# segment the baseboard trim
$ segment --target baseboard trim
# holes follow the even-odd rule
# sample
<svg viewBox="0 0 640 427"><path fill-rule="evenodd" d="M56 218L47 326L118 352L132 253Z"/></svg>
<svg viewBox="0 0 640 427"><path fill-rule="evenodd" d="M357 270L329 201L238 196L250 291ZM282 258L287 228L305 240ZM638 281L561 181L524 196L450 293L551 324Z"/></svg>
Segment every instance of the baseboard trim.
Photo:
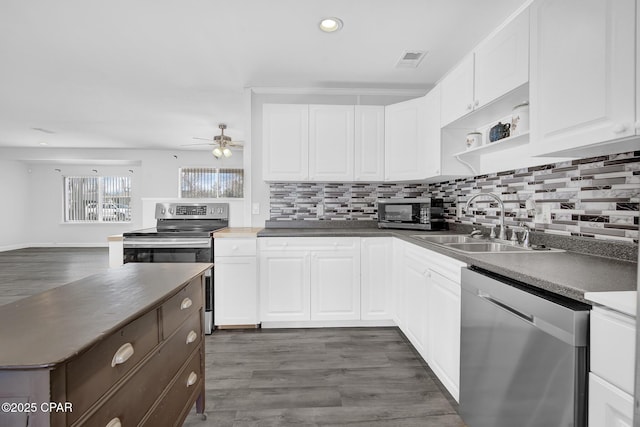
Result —
<svg viewBox="0 0 640 427"><path fill-rule="evenodd" d="M262 321L262 329L275 328L312 328L335 327L381 327L396 326L396 323L392 320L338 320L334 321Z"/></svg>
<svg viewBox="0 0 640 427"><path fill-rule="evenodd" d="M27 248L29 247L29 245L21 244L18 244L14 245L0 246L0 252L2 252L16 250Z"/></svg>
<svg viewBox="0 0 640 427"><path fill-rule="evenodd" d="M108 247L108 242L103 243L32 243L23 247L36 247L41 248L52 247L50 248L61 247L67 248L76 247L88 247L86 248L95 247Z"/></svg>

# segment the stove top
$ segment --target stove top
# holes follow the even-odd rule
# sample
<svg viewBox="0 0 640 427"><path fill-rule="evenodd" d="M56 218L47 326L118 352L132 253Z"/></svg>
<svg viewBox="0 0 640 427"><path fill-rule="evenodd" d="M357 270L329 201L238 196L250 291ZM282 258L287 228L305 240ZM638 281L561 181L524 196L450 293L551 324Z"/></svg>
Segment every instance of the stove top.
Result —
<svg viewBox="0 0 640 427"><path fill-rule="evenodd" d="M201 237L211 237L213 231L228 227L229 209L228 203L184 203L157 203L155 211L156 227L144 229L123 233L123 239L141 238L173 239Z"/></svg>

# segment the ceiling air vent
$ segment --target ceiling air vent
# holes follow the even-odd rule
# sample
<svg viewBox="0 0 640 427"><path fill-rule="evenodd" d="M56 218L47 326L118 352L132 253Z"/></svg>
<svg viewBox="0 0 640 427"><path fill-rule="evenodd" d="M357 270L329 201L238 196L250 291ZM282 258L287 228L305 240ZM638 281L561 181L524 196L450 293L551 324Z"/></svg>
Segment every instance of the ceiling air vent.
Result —
<svg viewBox="0 0 640 427"><path fill-rule="evenodd" d="M426 51L410 50L412 51L406 50L408 51L404 51L395 67L398 68L417 68L420 63L427 53Z"/></svg>

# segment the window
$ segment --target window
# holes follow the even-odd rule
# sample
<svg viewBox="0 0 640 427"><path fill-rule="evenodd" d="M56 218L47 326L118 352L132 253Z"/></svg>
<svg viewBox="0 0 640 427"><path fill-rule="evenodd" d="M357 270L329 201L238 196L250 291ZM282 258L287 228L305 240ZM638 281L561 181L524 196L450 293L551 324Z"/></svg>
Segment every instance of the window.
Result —
<svg viewBox="0 0 640 427"><path fill-rule="evenodd" d="M131 178L124 176L81 176L79 177L64 177L65 211L65 222L131 222Z"/></svg>
<svg viewBox="0 0 640 427"><path fill-rule="evenodd" d="M202 168L180 168L179 173L179 197L184 198L242 198L244 177L243 169Z"/></svg>

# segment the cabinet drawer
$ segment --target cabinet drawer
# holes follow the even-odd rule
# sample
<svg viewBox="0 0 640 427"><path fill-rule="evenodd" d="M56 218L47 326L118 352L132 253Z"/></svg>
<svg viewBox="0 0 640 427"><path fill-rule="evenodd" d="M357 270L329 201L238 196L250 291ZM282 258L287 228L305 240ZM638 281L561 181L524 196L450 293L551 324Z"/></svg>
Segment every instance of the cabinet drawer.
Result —
<svg viewBox="0 0 640 427"><path fill-rule="evenodd" d="M360 241L358 237L316 237L312 238L298 237L277 237L273 238L260 238L258 243L261 251L270 250L288 251L305 250L322 251L327 250L331 251L336 250L348 250L359 249Z"/></svg>
<svg viewBox="0 0 640 427"><path fill-rule="evenodd" d="M98 343L79 357L67 363L67 400L73 403L73 412L68 413L68 419L72 422L81 415L93 404L114 384L124 376L158 344L158 317L157 310L152 310L119 330ZM120 363L114 360L115 354L119 351L124 360ZM129 354L132 348L134 354Z"/></svg>
<svg viewBox="0 0 640 427"><path fill-rule="evenodd" d="M223 238L214 239L214 257L227 256L252 256L256 255L256 239L252 238L239 239Z"/></svg>
<svg viewBox="0 0 640 427"><path fill-rule="evenodd" d="M185 319L193 313L199 311L203 304L203 287L200 276L191 282L185 287L178 292L175 296L162 305L162 314L163 338L170 336Z"/></svg>
<svg viewBox="0 0 640 427"><path fill-rule="evenodd" d="M180 327L174 335L160 348L155 350L153 356L136 372L97 409L83 425L92 426L105 426L116 417L125 425L137 425L163 392L192 352L201 345L201 313L198 311L193 313ZM187 336L192 331L196 332L197 336L194 341L187 343Z"/></svg>
<svg viewBox="0 0 640 427"><path fill-rule="evenodd" d="M635 321L630 317L608 310L596 308L592 310L590 319L591 335L590 357L591 371L629 394L633 394L634 386L635 338Z"/></svg>
<svg viewBox="0 0 640 427"><path fill-rule="evenodd" d="M188 363L178 374L174 382L170 387L167 393L151 412L147 418L141 423L141 426L151 426L168 425L178 426L183 421L197 397L198 393L202 388L203 374L202 368L203 364L200 351L197 351L192 357Z"/></svg>

